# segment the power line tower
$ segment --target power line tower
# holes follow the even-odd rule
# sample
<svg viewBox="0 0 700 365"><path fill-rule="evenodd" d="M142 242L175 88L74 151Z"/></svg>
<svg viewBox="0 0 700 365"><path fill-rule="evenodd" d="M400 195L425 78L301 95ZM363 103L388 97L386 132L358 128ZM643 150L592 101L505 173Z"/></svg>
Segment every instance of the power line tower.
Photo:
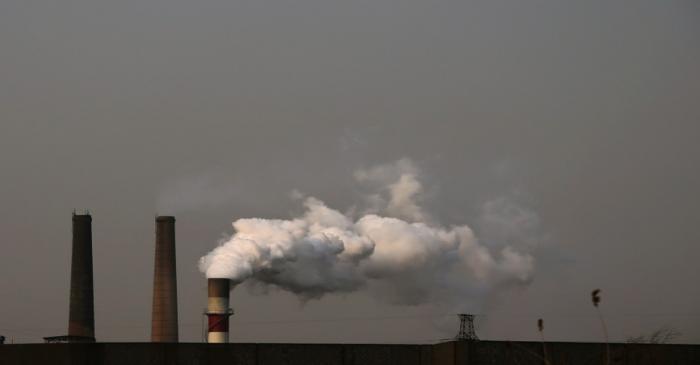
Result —
<svg viewBox="0 0 700 365"><path fill-rule="evenodd" d="M460 327L458 335L456 336L456 340L463 341L477 341L478 339L475 331L474 322L474 315L468 314L458 314L460 321Z"/></svg>

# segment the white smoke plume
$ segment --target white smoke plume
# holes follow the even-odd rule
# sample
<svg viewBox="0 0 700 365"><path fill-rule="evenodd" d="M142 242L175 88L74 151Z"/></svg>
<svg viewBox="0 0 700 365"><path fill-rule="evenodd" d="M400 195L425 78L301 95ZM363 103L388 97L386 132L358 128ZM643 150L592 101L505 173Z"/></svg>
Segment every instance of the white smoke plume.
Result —
<svg viewBox="0 0 700 365"><path fill-rule="evenodd" d="M303 200L304 212L301 216L287 220L254 218L240 219L233 223L235 233L199 261L200 270L210 278L228 278L236 282L251 280L295 293L304 300L321 297L330 293L346 293L364 289L381 290L382 296L392 302L402 304L418 304L442 300L454 293L530 282L534 268L534 258L526 251L532 247L529 243L520 247L516 239L509 236L508 242L491 247L479 241L468 225L446 226L434 223L420 206L423 189L418 168L409 160L404 159L395 163L357 171L354 176L358 182L375 186L379 191L368 198L372 205L365 215L356 218L329 207L318 198L308 197ZM489 209L488 214L495 215L499 209ZM488 216L489 221L496 220L496 216Z"/></svg>

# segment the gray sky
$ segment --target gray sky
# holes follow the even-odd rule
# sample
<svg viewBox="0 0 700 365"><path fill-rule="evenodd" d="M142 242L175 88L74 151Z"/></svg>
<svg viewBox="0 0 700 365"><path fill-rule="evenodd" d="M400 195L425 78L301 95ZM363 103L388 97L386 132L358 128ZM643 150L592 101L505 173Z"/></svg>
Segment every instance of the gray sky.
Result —
<svg viewBox="0 0 700 365"><path fill-rule="evenodd" d="M537 256L537 271L532 284L488 301L477 324L482 339L537 339L536 320L544 317L547 339L573 341L603 340L588 294L597 286L603 290L602 306L612 340L623 340L669 324L684 334L678 342L700 341L699 233L700 179L700 4L696 1L445 1L391 0L203 1L161 0L112 2L7 0L0 2L0 284L0 333L19 341L40 341L41 336L64 334L67 328L71 210L89 208L93 214L97 338L104 341L141 341L149 339L155 213L176 214L181 341L200 341L206 282L197 268L197 259L214 247L235 218L254 216L287 218L299 209L288 195L295 188L342 209L355 205L358 191L351 178L355 169L408 157L423 169L431 191L430 210L446 224L473 224L480 204L494 196L518 191L538 214L548 239ZM457 320L429 306L401 308L383 304L363 292L302 304L282 291L257 296L240 287L231 298L237 313L231 325L235 341L392 342L430 342L455 335Z"/></svg>

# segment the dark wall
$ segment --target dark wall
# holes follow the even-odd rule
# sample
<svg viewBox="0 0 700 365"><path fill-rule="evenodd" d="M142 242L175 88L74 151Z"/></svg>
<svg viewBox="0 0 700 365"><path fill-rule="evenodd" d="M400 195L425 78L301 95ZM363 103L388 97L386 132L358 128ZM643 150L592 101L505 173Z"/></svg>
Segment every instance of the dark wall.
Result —
<svg viewBox="0 0 700 365"><path fill-rule="evenodd" d="M136 365L147 364L151 365L192 364L202 365L215 364L240 365L315 365L427 365L431 364L429 345L340 345L318 344L231 344L143 343L111 343L75 344L33 344L0 346L0 365L29 364L86 365L116 365L131 364Z"/></svg>
<svg viewBox="0 0 700 365"><path fill-rule="evenodd" d="M607 364L607 345L599 343L579 343L553 342L544 344L537 342L517 342L482 341L465 346L464 356L468 359L460 364L503 364L540 365L544 363L544 357L551 364L581 365L596 364ZM693 364L700 364L700 345L621 344L610 344L610 365Z"/></svg>
<svg viewBox="0 0 700 365"><path fill-rule="evenodd" d="M513 342L482 341L474 343L451 342L434 345L285 344L260 344L130 343L0 345L0 365L46 364L69 365L120 365L125 364L142 365L191 365L355 365L494 365L498 364L543 365L544 348L540 342ZM700 345L639 345L611 344L611 364L620 365L675 364L700 364ZM550 364L574 365L605 364L606 344L584 343L547 343L545 347Z"/></svg>

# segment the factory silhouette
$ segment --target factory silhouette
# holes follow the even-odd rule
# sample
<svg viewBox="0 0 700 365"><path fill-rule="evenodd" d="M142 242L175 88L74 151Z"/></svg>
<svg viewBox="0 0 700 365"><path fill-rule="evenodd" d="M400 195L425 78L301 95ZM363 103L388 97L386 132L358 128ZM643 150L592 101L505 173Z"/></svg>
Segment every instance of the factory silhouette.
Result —
<svg viewBox="0 0 700 365"><path fill-rule="evenodd" d="M70 294L68 331L67 335L44 337L47 343L95 343L93 268L92 259L92 218L89 213L81 214L74 213L72 219L72 249ZM175 216L156 216L155 221L155 250L151 331L151 343L179 343L176 260ZM222 278L209 278L208 283L208 305L206 314L208 318L207 343L228 343L228 317L234 313L229 304L230 280Z"/></svg>
<svg viewBox="0 0 700 365"><path fill-rule="evenodd" d="M175 216L159 216L155 217L155 252L150 343L99 343L95 337L93 270L92 251L92 217L89 212L77 215L74 211L72 218L72 251L67 334L43 338L47 344L3 344L5 337L0 337L0 364L182 364L235 364L248 365L303 364L352 365L375 364L420 365L541 364L700 364L700 345L579 343L546 342L484 341L479 339L474 328L473 315L461 314L459 334L452 340L435 344L415 345L354 344L285 344L229 343L229 317L234 313L229 303L231 280L224 278L208 278L207 322L205 343L179 343L176 261L176 241Z"/></svg>

